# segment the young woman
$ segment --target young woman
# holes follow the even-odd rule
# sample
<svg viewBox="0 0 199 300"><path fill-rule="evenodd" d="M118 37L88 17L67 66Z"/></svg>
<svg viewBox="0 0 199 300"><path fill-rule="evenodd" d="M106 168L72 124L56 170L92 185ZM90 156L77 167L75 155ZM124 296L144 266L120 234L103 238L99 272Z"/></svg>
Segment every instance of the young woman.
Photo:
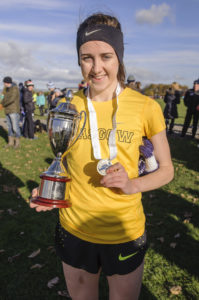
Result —
<svg viewBox="0 0 199 300"><path fill-rule="evenodd" d="M123 61L123 36L120 24L116 18L102 14L94 14L85 20L79 27L77 34L77 47L78 59L82 74L89 87L86 91L82 90L75 95L72 102L79 111L85 110L87 114L87 122L81 137L73 146L67 156L68 171L72 179L68 189L68 197L72 204L71 208L60 209L60 221L56 230L56 250L63 263L63 268L68 289L73 300L93 300L98 299L98 283L101 270L107 277L109 287L109 296L111 300L138 299L141 285L146 248L145 218L141 201L141 192L152 190L168 183L173 177L173 170L168 143L166 138L164 118L160 106L153 100L129 88L124 88L125 75ZM143 135L152 141L154 152L159 164L158 170L146 176L138 177L139 148L142 143ZM37 211L52 209L36 205L32 203L30 207L35 207ZM33 197L37 196L37 190L33 190Z"/></svg>

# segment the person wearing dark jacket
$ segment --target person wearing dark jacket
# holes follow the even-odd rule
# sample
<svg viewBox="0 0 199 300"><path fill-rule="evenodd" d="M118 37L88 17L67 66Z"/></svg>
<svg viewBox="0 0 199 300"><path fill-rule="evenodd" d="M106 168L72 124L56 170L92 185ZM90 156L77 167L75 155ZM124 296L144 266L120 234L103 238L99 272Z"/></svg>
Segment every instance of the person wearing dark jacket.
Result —
<svg viewBox="0 0 199 300"><path fill-rule="evenodd" d="M199 118L199 94L199 79L198 79L194 81L193 88L188 90L187 91L184 98L184 103L187 108L187 110L183 127L181 135L181 137L184 137L191 122L193 116L192 138L194 138L195 137L197 129L197 126Z"/></svg>
<svg viewBox="0 0 199 300"><path fill-rule="evenodd" d="M179 86L175 81L167 91L164 98L164 101L166 104L164 111L164 115L167 128L169 134L172 134L173 132L174 122L177 117L178 119L178 115L177 104L181 103L180 102L180 96Z"/></svg>
<svg viewBox="0 0 199 300"><path fill-rule="evenodd" d="M53 94L51 99L50 110L51 110L56 107L58 103L64 96L61 90L57 88L54 90L54 94Z"/></svg>
<svg viewBox="0 0 199 300"><path fill-rule="evenodd" d="M48 110L52 109L51 108L50 109L52 101L52 99L54 94L55 88L56 90L54 83L50 81L50 82L47 83L47 87L49 91L49 94L47 96L47 100Z"/></svg>
<svg viewBox="0 0 199 300"><path fill-rule="evenodd" d="M24 90L24 86L22 82L20 82L18 86L20 94L20 123L21 131L22 131L25 118L24 104L23 99Z"/></svg>
<svg viewBox="0 0 199 300"><path fill-rule="evenodd" d="M20 136L21 134L19 125L20 113L20 101L19 90L16 84L14 83L13 82L11 77L7 76L3 80L4 85L3 94L4 95L2 103L6 117L7 124L8 128L8 143L5 147L11 147L18 148L19 146L19 142Z"/></svg>
<svg viewBox="0 0 199 300"><path fill-rule="evenodd" d="M23 134L25 138L34 139L34 122L32 117L33 111L34 113L35 108L33 100L33 92L34 84L30 81L29 80L26 84L26 88L24 90L24 97L23 97L25 113L25 119L23 131Z"/></svg>

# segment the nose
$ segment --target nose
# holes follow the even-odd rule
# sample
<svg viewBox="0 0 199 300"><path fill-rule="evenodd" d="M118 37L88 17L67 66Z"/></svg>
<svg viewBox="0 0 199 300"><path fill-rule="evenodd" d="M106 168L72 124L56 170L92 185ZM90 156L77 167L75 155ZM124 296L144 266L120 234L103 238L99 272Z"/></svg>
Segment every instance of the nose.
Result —
<svg viewBox="0 0 199 300"><path fill-rule="evenodd" d="M101 71L102 67L102 63L100 58L94 58L93 60L93 64L92 69L93 73L97 74Z"/></svg>

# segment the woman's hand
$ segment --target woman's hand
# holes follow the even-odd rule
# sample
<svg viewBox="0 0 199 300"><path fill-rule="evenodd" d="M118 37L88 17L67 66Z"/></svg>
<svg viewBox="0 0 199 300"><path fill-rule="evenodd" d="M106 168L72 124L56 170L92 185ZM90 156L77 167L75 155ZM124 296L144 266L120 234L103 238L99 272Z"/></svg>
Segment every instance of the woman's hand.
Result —
<svg viewBox="0 0 199 300"><path fill-rule="evenodd" d="M32 190L32 198L30 200L30 208L35 208L37 212L44 211L48 211L53 209L53 207L42 206L32 202L31 201L38 196L39 188L36 188Z"/></svg>
<svg viewBox="0 0 199 300"><path fill-rule="evenodd" d="M129 179L128 175L125 169L120 163L116 163L107 169L106 174L101 180L100 182L104 187L113 188L120 188L122 192L126 194L130 194L134 193L132 190L132 183L131 179Z"/></svg>
<svg viewBox="0 0 199 300"><path fill-rule="evenodd" d="M120 188L123 193L128 194L132 194L140 192L145 192L156 189L164 185L169 183L174 177L174 170L171 158L169 146L166 135L166 130L164 130L150 138L154 148L154 154L156 158L159 163L159 168L155 171L144 176L139 177L131 179L128 178L128 175L123 166L119 163L114 164L114 165L107 169L107 173L101 180L101 184L106 187L115 187Z"/></svg>

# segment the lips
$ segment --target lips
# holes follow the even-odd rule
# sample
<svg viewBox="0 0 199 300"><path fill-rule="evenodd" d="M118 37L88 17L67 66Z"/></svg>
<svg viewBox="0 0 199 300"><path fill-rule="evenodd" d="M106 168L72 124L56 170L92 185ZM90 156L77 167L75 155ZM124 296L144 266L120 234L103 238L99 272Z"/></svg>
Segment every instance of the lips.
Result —
<svg viewBox="0 0 199 300"><path fill-rule="evenodd" d="M91 80L94 81L98 82L102 81L105 77L105 75L96 76L92 75L91 76Z"/></svg>

